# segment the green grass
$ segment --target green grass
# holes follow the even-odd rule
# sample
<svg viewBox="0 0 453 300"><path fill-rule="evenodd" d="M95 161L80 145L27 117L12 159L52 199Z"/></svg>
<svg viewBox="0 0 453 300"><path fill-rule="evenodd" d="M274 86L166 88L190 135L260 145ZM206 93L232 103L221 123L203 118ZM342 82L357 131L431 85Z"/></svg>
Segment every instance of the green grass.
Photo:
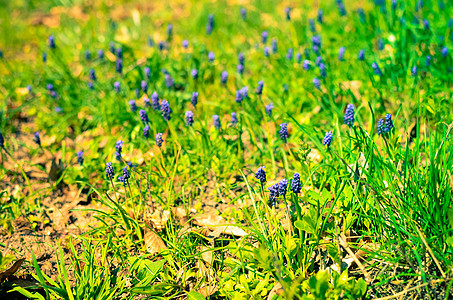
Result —
<svg viewBox="0 0 453 300"><path fill-rule="evenodd" d="M452 204L452 74L453 30L448 24L453 8L449 1L442 10L436 1L428 1L416 12L416 1L400 1L395 11L388 0L385 14L372 0L362 4L345 0L347 16L340 16L335 1L320 2L318 8L305 1L292 8L291 21L286 20L284 9L289 4L277 1L253 1L242 6L234 1L172 1L167 4L142 1L61 1L14 1L0 3L0 49L4 52L0 64L1 99L0 130L6 141L2 150L0 220L2 229L0 269L6 269L12 254L18 259L27 254L10 248L6 241L20 231L15 221L25 217L34 235L43 230L49 208L60 206L55 196L66 191L65 185L94 199L87 208L76 207L73 213L89 213L93 217L81 234L58 234L51 246L56 264L51 274L33 254L21 274L32 274L37 283L26 289L9 282L11 287L30 298L43 299L175 299L265 299L280 284L279 299L369 299L395 295L433 299L449 299L452 282L453 213ZM136 95L143 79L148 83L148 99L155 90L161 100L168 99L172 111L170 121L163 120L161 112L145 105L142 90ZM268 188L286 178L290 184L295 172L300 174L303 191L279 196L272 207ZM313 35L321 35L320 55L326 67L326 77L322 78L312 46ZM378 120L391 113L394 127L388 134L378 136ZM111 42L123 51L123 74L115 72L116 56L108 50ZM342 123L347 104L355 105L355 122L351 128ZM118 179L127 161L133 164L130 181L124 188ZM138 111L144 108L149 117L150 137L145 139ZM61 168L53 166L51 180L36 178L36 172L47 173L53 157L61 160ZM316 22L316 33L311 33L308 18L315 18L320 7L324 12L324 23ZM162 228L151 228L147 218L152 213L163 215ZM202 221L220 214L225 221L203 229ZM279 50L265 58L263 49L276 38ZM267 181L263 186L254 176L259 166L265 166ZM289 137L286 144L279 136L280 123L288 123ZM237 104L236 91L247 85L249 97ZM224 225L246 235L215 232L215 225ZM116 174L111 181L105 178L105 165L111 161ZM115 160L115 142L124 141L122 160ZM245 55L244 74L237 73L238 53ZM194 111L194 125L186 126L184 115L187 110ZM209 14L215 15L212 34L205 32ZM327 131L334 133L331 146L322 145ZM32 140L34 132L40 131L42 146L38 147ZM175 85L167 87L163 68L172 76ZM164 144L158 148L153 137L163 132ZM265 83L262 96L254 93L260 79ZM48 35L55 35L56 49L48 48ZM346 47L345 61L338 61L338 48ZM212 115L220 116L221 130L214 128ZM97 78L91 90L89 71L94 68ZM77 164L77 151L84 151L84 165ZM138 112L132 112L127 101L135 98ZM261 43L261 32L270 33L266 46ZM195 108L190 100L194 91L200 94ZM372 62L378 63L383 75L373 73ZM228 71L227 84L220 83L221 72ZM270 117L264 107L271 102L275 106ZM173 24L173 37L166 37L168 23ZM165 247L149 250L160 238ZM52 84L58 96L53 98L46 85ZM231 124L231 112L237 112L238 124ZM360 49L365 50L365 61L356 59ZM310 60L310 71L302 69L304 59ZM168 48L160 52L158 42L166 41ZM248 10L245 21L240 16L241 6ZM362 21L356 9L363 8L366 17ZM322 83L319 91L312 82L315 77ZM215 52L215 61L208 62L208 52ZM180 45L185 38L190 42L187 50ZM191 70L198 69L198 79L192 79ZM105 51L104 59L97 58L99 48ZM286 57L289 48L294 51L291 61ZM423 28L423 19L429 20L429 30ZM150 67L150 77L146 79L144 67ZM91 59L85 60L85 50L91 51ZM122 91L113 89L117 80ZM47 53L47 63L42 60L43 52ZM377 49L381 38L385 47ZM417 75L410 74L417 65ZM151 36L154 46L147 44Z"/></svg>

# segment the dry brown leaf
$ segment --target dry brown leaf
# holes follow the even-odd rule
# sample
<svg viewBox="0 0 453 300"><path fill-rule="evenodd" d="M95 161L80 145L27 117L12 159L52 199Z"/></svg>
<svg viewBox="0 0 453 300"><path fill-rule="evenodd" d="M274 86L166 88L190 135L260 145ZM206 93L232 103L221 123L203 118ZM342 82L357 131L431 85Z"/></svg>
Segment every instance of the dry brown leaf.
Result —
<svg viewBox="0 0 453 300"><path fill-rule="evenodd" d="M271 300L272 299L274 295L282 295L283 293L283 288L280 282L276 282L274 286L270 292L267 298L267 300Z"/></svg>
<svg viewBox="0 0 453 300"><path fill-rule="evenodd" d="M361 97L359 91L362 85L362 82L360 81L346 81L340 83L340 87L344 90L351 90L351 91L357 99L360 99Z"/></svg>
<svg viewBox="0 0 453 300"><path fill-rule="evenodd" d="M218 291L217 287L214 285L210 285L208 286L204 286L197 290L197 292L204 296L206 298L211 295Z"/></svg>
<svg viewBox="0 0 453 300"><path fill-rule="evenodd" d="M163 210L158 210L156 209L151 215L149 212L144 214L144 223L152 229L157 231L161 231L165 226L170 217L170 212L167 210L161 211Z"/></svg>
<svg viewBox="0 0 453 300"><path fill-rule="evenodd" d="M20 268L22 264L25 260L25 258L20 258L22 259L17 260L11 267L3 272L0 272L0 282L2 282L7 279L11 276Z"/></svg>
<svg viewBox="0 0 453 300"><path fill-rule="evenodd" d="M207 264L212 265L213 257L213 252L212 250L208 248L203 246L201 250L202 250L202 255L201 253L202 258Z"/></svg>
<svg viewBox="0 0 453 300"><path fill-rule="evenodd" d="M166 250L168 248L167 247L162 239L154 232L150 230L146 232L144 237L145 245L147 251L152 254L157 254L161 252L162 250Z"/></svg>
<svg viewBox="0 0 453 300"><path fill-rule="evenodd" d="M231 225L224 225L227 224L225 219L218 215L206 214L194 217L194 224L199 226L204 227L214 231L210 235L215 237L220 235L222 233L242 237L248 235L244 230L237 226Z"/></svg>

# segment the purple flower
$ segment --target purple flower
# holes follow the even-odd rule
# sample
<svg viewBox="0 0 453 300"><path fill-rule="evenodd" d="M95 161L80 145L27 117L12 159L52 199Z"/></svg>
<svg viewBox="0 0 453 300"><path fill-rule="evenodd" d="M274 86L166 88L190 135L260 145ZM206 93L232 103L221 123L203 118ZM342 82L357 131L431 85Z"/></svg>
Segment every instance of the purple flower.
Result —
<svg viewBox="0 0 453 300"><path fill-rule="evenodd" d="M171 38L173 31L173 26L171 23L167 25L167 34L168 38Z"/></svg>
<svg viewBox="0 0 453 300"><path fill-rule="evenodd" d="M128 181L131 176L127 166L126 165L123 169L123 177L126 182Z"/></svg>
<svg viewBox="0 0 453 300"><path fill-rule="evenodd" d="M257 95L261 95L263 91L263 88L264 84L262 80L261 79L258 83L258 88L257 86L256 93Z"/></svg>
<svg viewBox="0 0 453 300"><path fill-rule="evenodd" d="M143 130L143 135L145 138L149 138L149 133L150 129L149 125L146 125Z"/></svg>
<svg viewBox="0 0 453 300"><path fill-rule="evenodd" d="M118 179L120 181L125 188L127 183L123 176L119 176Z"/></svg>
<svg viewBox="0 0 453 300"><path fill-rule="evenodd" d="M411 74L414 78L417 74L417 66L413 66L411 70Z"/></svg>
<svg viewBox="0 0 453 300"><path fill-rule="evenodd" d="M319 79L315 77L313 80L313 85L314 85L316 89L320 90L320 88L321 84Z"/></svg>
<svg viewBox="0 0 453 300"><path fill-rule="evenodd" d="M391 4L392 10L396 10L397 8L397 3L398 5L397 0L392 0Z"/></svg>
<svg viewBox="0 0 453 300"><path fill-rule="evenodd" d="M309 71L310 69L310 61L308 60L304 60L303 64L303 68L305 71Z"/></svg>
<svg viewBox="0 0 453 300"><path fill-rule="evenodd" d="M143 124L147 125L145 124L149 123L149 119L147 114L145 110L144 111L143 109L139 111L140 118L143 123Z"/></svg>
<svg viewBox="0 0 453 300"><path fill-rule="evenodd" d="M280 134L281 139L286 143L288 138L287 123L281 123L280 126L281 127L279 132Z"/></svg>
<svg viewBox="0 0 453 300"><path fill-rule="evenodd" d="M89 81L88 86L91 90L94 90L94 86L92 82L90 82Z"/></svg>
<svg viewBox="0 0 453 300"><path fill-rule="evenodd" d="M149 67L145 67L144 69L145 77L148 79L150 79L150 73L151 71Z"/></svg>
<svg viewBox="0 0 453 300"><path fill-rule="evenodd" d="M186 111L185 115L186 121L186 125L190 127L191 126L193 125L194 121L193 116L194 118L194 114L193 112L189 110L190 111Z"/></svg>
<svg viewBox="0 0 453 300"><path fill-rule="evenodd" d="M117 59L116 62L116 72L120 74L122 73L123 68L123 64L121 59Z"/></svg>
<svg viewBox="0 0 453 300"><path fill-rule="evenodd" d="M316 28L314 19L310 19L308 20L309 22L310 29L313 33L316 32Z"/></svg>
<svg viewBox="0 0 453 300"><path fill-rule="evenodd" d="M89 50L86 50L85 53L85 58L86 60L90 60L91 58L91 54Z"/></svg>
<svg viewBox="0 0 453 300"><path fill-rule="evenodd" d="M165 42L163 41L159 41L158 46L159 50L162 51L166 48Z"/></svg>
<svg viewBox="0 0 453 300"><path fill-rule="evenodd" d="M300 53L296 53L296 59L297 63L300 63L302 59L302 55Z"/></svg>
<svg viewBox="0 0 453 300"><path fill-rule="evenodd" d="M112 180L115 174L113 167L111 162L110 162L106 164L106 172L105 170L106 175L109 180Z"/></svg>
<svg viewBox="0 0 453 300"><path fill-rule="evenodd" d="M345 47L341 47L339 50L338 56L338 60L341 61L345 60L344 59L345 49L346 51Z"/></svg>
<svg viewBox="0 0 453 300"><path fill-rule="evenodd" d="M116 48L116 54L117 58L122 59L123 57L123 53L122 48L118 48L117 50Z"/></svg>
<svg viewBox="0 0 453 300"><path fill-rule="evenodd" d="M83 165L84 159L83 155L84 153L83 151L79 151L78 153L77 151L77 163L81 166Z"/></svg>
<svg viewBox="0 0 453 300"><path fill-rule="evenodd" d="M443 47L441 51L442 58L443 57L447 57L448 53L448 48L447 47Z"/></svg>
<svg viewBox="0 0 453 300"><path fill-rule="evenodd" d="M197 79L198 77L198 73L197 69L192 69L191 74L193 79Z"/></svg>
<svg viewBox="0 0 453 300"><path fill-rule="evenodd" d="M261 35L261 38L262 44L266 44L267 43L268 33L267 31L263 31Z"/></svg>
<svg viewBox="0 0 453 300"><path fill-rule="evenodd" d="M341 3L338 3L338 8L340 15L341 16L345 16L347 14L346 11L345 7L343 2L339 2Z"/></svg>
<svg viewBox="0 0 453 300"><path fill-rule="evenodd" d="M35 132L33 140L38 146L42 146L41 145L40 135L39 132Z"/></svg>
<svg viewBox="0 0 453 300"><path fill-rule="evenodd" d="M267 47L263 47L265 48L263 49L265 57L269 57L270 53L269 55L269 47L265 46Z"/></svg>
<svg viewBox="0 0 453 300"><path fill-rule="evenodd" d="M428 55L426 57L426 62L425 63L427 67L429 67L431 63L432 58L430 57L432 56Z"/></svg>
<svg viewBox="0 0 453 300"><path fill-rule="evenodd" d="M48 38L48 44L51 49L55 49L56 47L55 41L55 37L52 35L51 34Z"/></svg>
<svg viewBox="0 0 453 300"><path fill-rule="evenodd" d="M170 119L170 115L172 111L167 100L163 100L161 104L161 113L165 121L169 121Z"/></svg>
<svg viewBox="0 0 453 300"><path fill-rule="evenodd" d="M326 76L326 67L324 63L320 63L319 67L320 71L320 74L321 78L325 78Z"/></svg>
<svg viewBox="0 0 453 300"><path fill-rule="evenodd" d="M381 71L378 64L375 62L372 63L372 68L375 75L382 76L382 72Z"/></svg>
<svg viewBox="0 0 453 300"><path fill-rule="evenodd" d="M237 67L237 72L242 75L244 70L244 66L241 64L240 63Z"/></svg>
<svg viewBox="0 0 453 300"><path fill-rule="evenodd" d="M94 69L90 69L89 74L90 79L94 81L95 81L97 80Z"/></svg>
<svg viewBox="0 0 453 300"><path fill-rule="evenodd" d="M323 61L322 57L320 56L319 55L316 59L315 64L316 66L320 66L320 65Z"/></svg>
<svg viewBox="0 0 453 300"><path fill-rule="evenodd" d="M163 142L165 141L162 139L162 135L164 134L160 133L157 133L156 136L156 145L159 147L161 147Z"/></svg>
<svg viewBox="0 0 453 300"><path fill-rule="evenodd" d="M221 74L221 82L222 84L226 84L228 77L228 73L227 71L223 71Z"/></svg>
<svg viewBox="0 0 453 300"><path fill-rule="evenodd" d="M317 19L320 24L324 23L323 22L324 11L321 9L318 10Z"/></svg>
<svg viewBox="0 0 453 300"><path fill-rule="evenodd" d="M243 99L242 95L240 90L237 90L236 93L235 101L238 103L241 103Z"/></svg>
<svg viewBox="0 0 453 300"><path fill-rule="evenodd" d="M244 87L240 89L240 94L241 92L242 99L247 99L248 97L248 88L249 87L245 86Z"/></svg>
<svg viewBox="0 0 453 300"><path fill-rule="evenodd" d="M5 141L3 136L1 132L0 133L0 148L5 148Z"/></svg>
<svg viewBox="0 0 453 300"><path fill-rule="evenodd" d="M121 91L120 82L116 81L115 83L114 81L114 88L117 93L119 93Z"/></svg>
<svg viewBox="0 0 453 300"><path fill-rule="evenodd" d="M255 175L255 177L259 180L262 185L266 183L266 174L264 168L266 167L262 166L260 167L259 167Z"/></svg>
<svg viewBox="0 0 453 300"><path fill-rule="evenodd" d="M231 115L231 122L234 127L238 122L237 116L236 112L232 112Z"/></svg>
<svg viewBox="0 0 453 300"><path fill-rule="evenodd" d="M98 49L98 58L102 60L104 57L104 52L101 48L99 51Z"/></svg>
<svg viewBox="0 0 453 300"><path fill-rule="evenodd" d="M288 21L291 20L290 14L291 12L291 8L289 7L285 7L284 11L285 9L286 18Z"/></svg>
<svg viewBox="0 0 453 300"><path fill-rule="evenodd" d="M278 50L277 40L274 38L271 43L272 52L275 54L279 51ZM269 48L267 47L266 47L267 49Z"/></svg>
<svg viewBox="0 0 453 300"><path fill-rule="evenodd" d="M122 146L123 146L124 142L120 140L118 140L115 145L115 151L116 149L115 155L117 160L120 161L121 161Z"/></svg>
<svg viewBox="0 0 453 300"><path fill-rule="evenodd" d="M210 51L208 54L208 58L209 62L213 62L215 58L215 56L214 52Z"/></svg>
<svg viewBox="0 0 453 300"><path fill-rule="evenodd" d="M292 60L293 56L293 49L291 48L289 48L287 53L286 57L288 60Z"/></svg>
<svg viewBox="0 0 453 300"><path fill-rule="evenodd" d="M135 92L136 98L140 98L140 90L137 88L136 87Z"/></svg>
<svg viewBox="0 0 453 300"><path fill-rule="evenodd" d="M247 12L245 8L241 8L240 13L243 20L245 20L247 15Z"/></svg>
<svg viewBox="0 0 453 300"><path fill-rule="evenodd" d="M151 96L152 105L153 109L157 111L158 110L160 110L159 98L157 92L154 91Z"/></svg>
<svg viewBox="0 0 453 300"><path fill-rule="evenodd" d="M189 45L189 44L188 40L183 40L182 43L183 48L187 49Z"/></svg>
<svg viewBox="0 0 453 300"><path fill-rule="evenodd" d="M196 108L198 102L198 98L199 94L198 92L193 92L192 95L191 100L190 100L192 105L193 105L194 108Z"/></svg>
<svg viewBox="0 0 453 300"><path fill-rule="evenodd" d="M377 134L379 135L383 135L385 132L385 128L384 121L382 118L378 120L377 130Z"/></svg>
<svg viewBox="0 0 453 300"><path fill-rule="evenodd" d="M294 193L296 194L300 193L301 190L301 186L300 177L299 173L295 173L293 176L293 181L292 179L290 190Z"/></svg>
<svg viewBox="0 0 453 300"><path fill-rule="evenodd" d="M359 51L358 58L359 61L364 61L365 57L365 52L363 49Z"/></svg>
<svg viewBox="0 0 453 300"><path fill-rule="evenodd" d="M165 74L165 83L167 88L171 88L173 86L174 82L173 78L168 74Z"/></svg>
<svg viewBox="0 0 453 300"><path fill-rule="evenodd" d="M323 145L329 147L330 147L332 141L333 135L331 131L328 132L327 131L323 140Z"/></svg>
<svg viewBox="0 0 453 300"><path fill-rule="evenodd" d="M278 189L278 183L277 183L268 188L269 192L270 190L269 200L269 204L271 207L275 206L276 202L276 198L277 198L279 194Z"/></svg>
<svg viewBox="0 0 453 300"><path fill-rule="evenodd" d="M354 123L354 110L355 108L353 104L348 104L346 108L346 110L344 116L344 124L349 125L347 126L352 127Z"/></svg>
<svg viewBox="0 0 453 300"><path fill-rule="evenodd" d="M392 115L390 114L386 114L385 117L384 125L385 125L384 129L384 133L388 133L389 132L393 129L394 125L393 126Z"/></svg>
<svg viewBox="0 0 453 300"><path fill-rule="evenodd" d="M239 64L244 65L245 59L245 57L243 53L241 51L238 55L238 58Z"/></svg>
<svg viewBox="0 0 453 300"><path fill-rule="evenodd" d="M272 115L272 111L274 107L273 103L271 103L265 106L266 115L267 114L270 118Z"/></svg>
<svg viewBox="0 0 453 300"><path fill-rule="evenodd" d="M115 52L115 46L113 42L112 41L109 45L109 51L114 54Z"/></svg>
<svg viewBox="0 0 453 300"><path fill-rule="evenodd" d="M430 24L428 20L426 19L423 20L424 30L428 31L430 28Z"/></svg>
<svg viewBox="0 0 453 300"><path fill-rule="evenodd" d="M211 13L208 17L208 22L206 26L206 32L208 35L211 34L212 31L214 26L214 15L212 14Z"/></svg>
<svg viewBox="0 0 453 300"><path fill-rule="evenodd" d="M321 46L321 37L318 35L312 37L312 41L313 47L316 46L320 48Z"/></svg>
<svg viewBox="0 0 453 300"><path fill-rule="evenodd" d="M136 101L134 100L129 100L129 103L128 101L131 110L132 112L136 112L137 110Z"/></svg>
<svg viewBox="0 0 453 300"><path fill-rule="evenodd" d="M286 179L282 179L278 184L278 191L279 195L283 196L285 197L287 192L288 180Z"/></svg>
<svg viewBox="0 0 453 300"><path fill-rule="evenodd" d="M220 120L218 115L214 115L212 116L215 129L219 130L221 129L221 125Z"/></svg>

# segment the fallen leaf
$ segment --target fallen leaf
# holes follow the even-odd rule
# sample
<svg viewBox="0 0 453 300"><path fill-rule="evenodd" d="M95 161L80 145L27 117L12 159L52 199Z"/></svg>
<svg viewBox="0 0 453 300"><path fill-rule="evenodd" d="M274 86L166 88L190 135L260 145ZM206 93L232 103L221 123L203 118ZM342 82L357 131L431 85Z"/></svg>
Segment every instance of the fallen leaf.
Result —
<svg viewBox="0 0 453 300"><path fill-rule="evenodd" d="M272 299L274 295L282 295L283 293L283 288L281 284L277 281L272 289L269 294L267 298L267 300L271 300Z"/></svg>
<svg viewBox="0 0 453 300"><path fill-rule="evenodd" d="M194 224L199 226L208 228L208 229L212 230L211 236L217 237L222 233L235 236L243 237L248 234L244 230L237 226L231 225L224 225L227 224L225 219L218 215L206 214L202 215L196 216L194 218Z"/></svg>
<svg viewBox="0 0 453 300"><path fill-rule="evenodd" d="M203 246L202 248L202 252L201 254L202 258L207 264L212 265L213 257L213 252L212 250L208 248Z"/></svg>
<svg viewBox="0 0 453 300"><path fill-rule="evenodd" d="M145 234L144 238L146 250L150 253L153 254L157 254L161 252L162 250L166 250L168 248L167 247L164 242L154 231L148 230Z"/></svg>
<svg viewBox="0 0 453 300"><path fill-rule="evenodd" d="M0 272L0 282L2 282L7 279L11 276L20 268L22 264L25 260L25 258L20 258L22 259L17 260L10 268L2 272Z"/></svg>

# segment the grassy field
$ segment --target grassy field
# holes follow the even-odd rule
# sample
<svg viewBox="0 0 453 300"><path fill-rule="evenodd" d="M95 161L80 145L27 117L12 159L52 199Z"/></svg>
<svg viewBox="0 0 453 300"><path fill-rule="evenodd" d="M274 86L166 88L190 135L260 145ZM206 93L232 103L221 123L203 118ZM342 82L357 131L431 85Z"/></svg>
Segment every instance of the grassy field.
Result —
<svg viewBox="0 0 453 300"><path fill-rule="evenodd" d="M213 1L13 0L0 2L0 99L0 299L449 299L453 298L452 130L453 126L453 3L447 0L407 1L400 0L334 1Z"/></svg>

